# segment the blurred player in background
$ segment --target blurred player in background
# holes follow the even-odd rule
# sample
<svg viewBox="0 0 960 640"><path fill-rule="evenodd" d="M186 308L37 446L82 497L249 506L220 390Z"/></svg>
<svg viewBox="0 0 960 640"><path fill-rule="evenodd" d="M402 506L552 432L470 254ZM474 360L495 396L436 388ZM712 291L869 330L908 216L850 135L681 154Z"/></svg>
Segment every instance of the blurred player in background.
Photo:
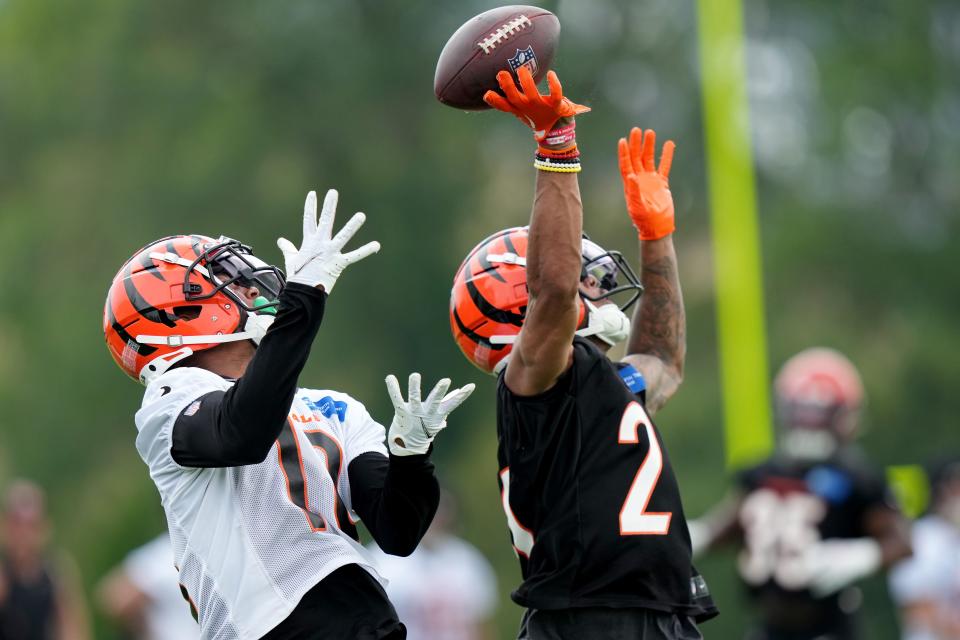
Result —
<svg viewBox="0 0 960 640"><path fill-rule="evenodd" d="M64 556L54 558L48 549L50 526L47 518L44 495L41 489L32 483L23 480L13 481L5 493L3 504L3 536L0 551L0 640L87 640L90 636L88 617L73 562Z"/></svg>
<svg viewBox="0 0 960 640"><path fill-rule="evenodd" d="M104 316L105 335L112 355L127 374L147 385L141 409L136 413L137 448L160 492L182 586L206 639L331 639L368 640L406 636L358 538L355 523L358 514L383 550L402 555L411 553L431 522L440 495L429 454L433 439L446 425L446 417L472 392L472 384L447 394L450 379L444 379L421 401L419 373L410 375L406 402L393 375L387 377L387 388L396 409L385 448L385 431L356 399L336 391L299 388L297 382L323 318L326 301L343 269L380 249L376 241L344 254L342 250L364 221L357 213L336 235L332 234L337 193L330 190L318 222L316 193L310 191L304 207L302 244L299 249L286 239L277 241L286 262L286 275L253 255L250 248L234 240L187 236L167 237L140 250L120 269L109 291ZM327 362L328 370L335 376L337 362Z"/></svg>
<svg viewBox="0 0 960 640"><path fill-rule="evenodd" d="M667 142L658 168L654 165L655 132L636 129L618 147L628 211L639 233L643 288L619 253L608 252L583 237L574 116L589 110L564 98L556 73L548 72L549 96L540 94L527 68L518 69L522 92L507 71L497 75L503 95L489 91L485 99L492 107L513 114L533 130L537 142L535 195L529 230L510 229L486 240L465 262L454 284L453 323L462 350L483 369L499 371L497 390L498 455L503 503L524 579L512 598L526 608L519 637L540 640L571 638L701 638L695 622L716 614L704 581L691 564L691 549L677 483L651 416L676 392L682 378L685 348L685 319L673 244L674 210L668 179L674 144ZM645 286L647 294L631 321L611 296L626 293L626 308ZM627 354L621 363L609 360L607 350L627 339ZM503 346L515 337L511 350Z"/></svg>
<svg viewBox="0 0 960 640"><path fill-rule="evenodd" d="M758 609L760 625L747 637L758 640L846 640L858 637L854 615L862 596L852 586L856 581L894 563L911 553L906 522L895 503L883 475L873 469L853 442L857 432L864 393L859 373L846 357L831 349L811 348L796 355L785 363L775 380L776 411L782 431L776 452L766 461L738 473L735 492L703 518L690 523L695 552L730 542L741 546L737 568Z"/></svg>
<svg viewBox="0 0 960 640"><path fill-rule="evenodd" d="M196 640L200 638L200 627L192 617L181 593L169 536L164 532L146 544L132 551L124 560L122 564L114 569L103 579L98 587L98 598L101 610L118 623L134 640Z"/></svg>
<svg viewBox="0 0 960 640"><path fill-rule="evenodd" d="M457 519L455 501L449 493L442 491L439 507L433 522L417 549L408 557L402 558L385 554L374 544L369 545L387 582L386 590L408 632L408 640L493 640L497 637L492 624L498 598L496 578L491 565L476 548L452 533Z"/></svg>
<svg viewBox="0 0 960 640"><path fill-rule="evenodd" d="M937 462L930 470L931 504L929 513L914 523L912 531L913 556L895 566L890 575L891 594L899 607L903 628L903 640L960 640L960 456Z"/></svg>

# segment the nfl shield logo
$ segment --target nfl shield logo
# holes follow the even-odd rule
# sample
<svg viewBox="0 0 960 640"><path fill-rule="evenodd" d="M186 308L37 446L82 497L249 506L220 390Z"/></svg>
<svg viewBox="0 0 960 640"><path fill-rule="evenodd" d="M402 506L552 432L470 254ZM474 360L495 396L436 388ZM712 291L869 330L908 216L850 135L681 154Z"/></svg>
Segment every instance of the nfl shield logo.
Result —
<svg viewBox="0 0 960 640"><path fill-rule="evenodd" d="M517 49L515 55L507 60L511 69L515 74L520 67L527 67L532 75L535 76L538 69L537 59L532 46L528 46L526 49L522 50Z"/></svg>

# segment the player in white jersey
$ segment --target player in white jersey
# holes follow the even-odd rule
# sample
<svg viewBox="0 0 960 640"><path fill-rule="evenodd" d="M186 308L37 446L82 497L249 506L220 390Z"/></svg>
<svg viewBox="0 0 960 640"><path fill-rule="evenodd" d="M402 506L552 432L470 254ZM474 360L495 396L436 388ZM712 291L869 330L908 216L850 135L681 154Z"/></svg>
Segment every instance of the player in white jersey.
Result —
<svg viewBox="0 0 960 640"><path fill-rule="evenodd" d="M192 618L179 590L169 536L165 531L147 543L133 550L101 580L97 588L97 597L102 612L127 632L123 637L132 640L199 640L199 627Z"/></svg>
<svg viewBox="0 0 960 640"><path fill-rule="evenodd" d="M890 575L890 589L893 600L898 606L903 629L901 640L960 640L960 456L950 456L937 461L929 467L930 504L928 512L912 525L912 537L914 554L897 565Z"/></svg>
<svg viewBox="0 0 960 640"><path fill-rule="evenodd" d="M396 411L385 448L385 430L357 400L337 391L299 388L296 384L323 316L326 299L345 267L379 250L376 241L344 254L342 249L365 220L358 213L334 236L332 230L337 193L329 191L318 224L315 192L308 195L304 212L304 241L299 249L283 238L278 242L286 261L286 274L255 257L247 246L226 238L179 236L162 239L137 252L116 275L106 302L104 328L109 349L122 369L148 386L137 415L137 447L159 491L166 514L182 591L198 617L204 640L323 638L364 639L405 638L405 632L358 540L354 523L361 518L379 545L388 553L407 555L415 548L435 513L440 492L428 456L434 436L446 426L446 416L473 392L473 384L447 393L451 381L444 379L421 402L419 373L409 376L409 402L403 399L396 378L388 375L387 386Z"/></svg>

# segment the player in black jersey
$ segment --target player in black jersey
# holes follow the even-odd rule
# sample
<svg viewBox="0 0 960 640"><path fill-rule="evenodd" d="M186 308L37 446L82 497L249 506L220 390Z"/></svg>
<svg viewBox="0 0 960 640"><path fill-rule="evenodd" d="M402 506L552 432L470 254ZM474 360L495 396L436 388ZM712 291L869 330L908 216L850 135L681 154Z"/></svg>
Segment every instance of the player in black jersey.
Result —
<svg viewBox="0 0 960 640"><path fill-rule="evenodd" d="M674 214L668 179L674 144L665 144L659 169L654 165L655 133L636 129L618 147L628 209L640 236L643 288L619 253L605 251L582 237L582 210L576 173L579 169L572 116L586 110L564 98L555 74L549 75L550 95L541 95L523 67L518 71L524 95L520 95L508 73L498 78L505 97L488 93L488 103L531 124L538 142L536 191L529 230L513 228L487 239L464 262L454 284L451 322L460 347L481 368L499 373L497 397L498 452L503 503L524 579L511 597L526 608L519 638L538 640L561 638L701 638L694 622L716 615L704 581L691 565L691 549L677 483L651 415L672 396L681 381L685 347L684 313L673 245ZM610 296L625 294L627 307L645 286L647 294L631 322ZM619 363L605 356L612 345L628 338L627 356Z"/></svg>
<svg viewBox="0 0 960 640"><path fill-rule="evenodd" d="M858 580L911 554L906 522L898 511L883 476L871 467L853 443L864 391L857 370L844 356L830 349L816 348L801 352L786 363L774 381L778 419L783 429L778 449L769 459L737 474L735 493L705 517L690 523L695 551L730 542L739 544L738 570L759 613L759 626L747 635L752 640L851 640L858 637L854 613L861 600L853 585Z"/></svg>

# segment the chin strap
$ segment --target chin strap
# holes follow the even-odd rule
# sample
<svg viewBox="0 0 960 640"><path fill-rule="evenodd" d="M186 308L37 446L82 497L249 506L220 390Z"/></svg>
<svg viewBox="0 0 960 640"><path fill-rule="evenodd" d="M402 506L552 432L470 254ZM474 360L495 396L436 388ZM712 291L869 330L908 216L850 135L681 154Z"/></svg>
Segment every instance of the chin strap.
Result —
<svg viewBox="0 0 960 640"><path fill-rule="evenodd" d="M270 315L249 313L243 331L230 334L226 334L191 336L175 335L166 336L146 335L139 335L134 338L138 343L150 345L161 345L175 347L187 345L236 342L249 339L258 345L275 319L274 315Z"/></svg>
<svg viewBox="0 0 960 640"><path fill-rule="evenodd" d="M243 331L230 334L192 336L172 335L168 336L142 335L135 336L136 341L141 344L175 347L183 347L176 351L159 356L146 364L140 372L140 380L142 384L147 385L154 379L171 368L176 363L192 355L195 351L187 345L208 344L217 344L247 340L252 340L257 346L275 319L275 315L249 313Z"/></svg>
<svg viewBox="0 0 960 640"><path fill-rule="evenodd" d="M575 335L583 337L594 336L613 346L627 338L630 330L630 320L625 313L615 305L611 304L602 305L598 307L584 298L588 311L588 325L576 331ZM515 343L518 337L518 333L513 335L494 335L489 338L490 343L494 345L506 345Z"/></svg>
<svg viewBox="0 0 960 640"><path fill-rule="evenodd" d="M584 303L587 307L588 313L588 323L586 327L577 331L576 334L582 337L595 336L609 345L613 346L626 339L629 335L631 323L627 315L614 304L605 304L598 307L588 300L584 299Z"/></svg>

